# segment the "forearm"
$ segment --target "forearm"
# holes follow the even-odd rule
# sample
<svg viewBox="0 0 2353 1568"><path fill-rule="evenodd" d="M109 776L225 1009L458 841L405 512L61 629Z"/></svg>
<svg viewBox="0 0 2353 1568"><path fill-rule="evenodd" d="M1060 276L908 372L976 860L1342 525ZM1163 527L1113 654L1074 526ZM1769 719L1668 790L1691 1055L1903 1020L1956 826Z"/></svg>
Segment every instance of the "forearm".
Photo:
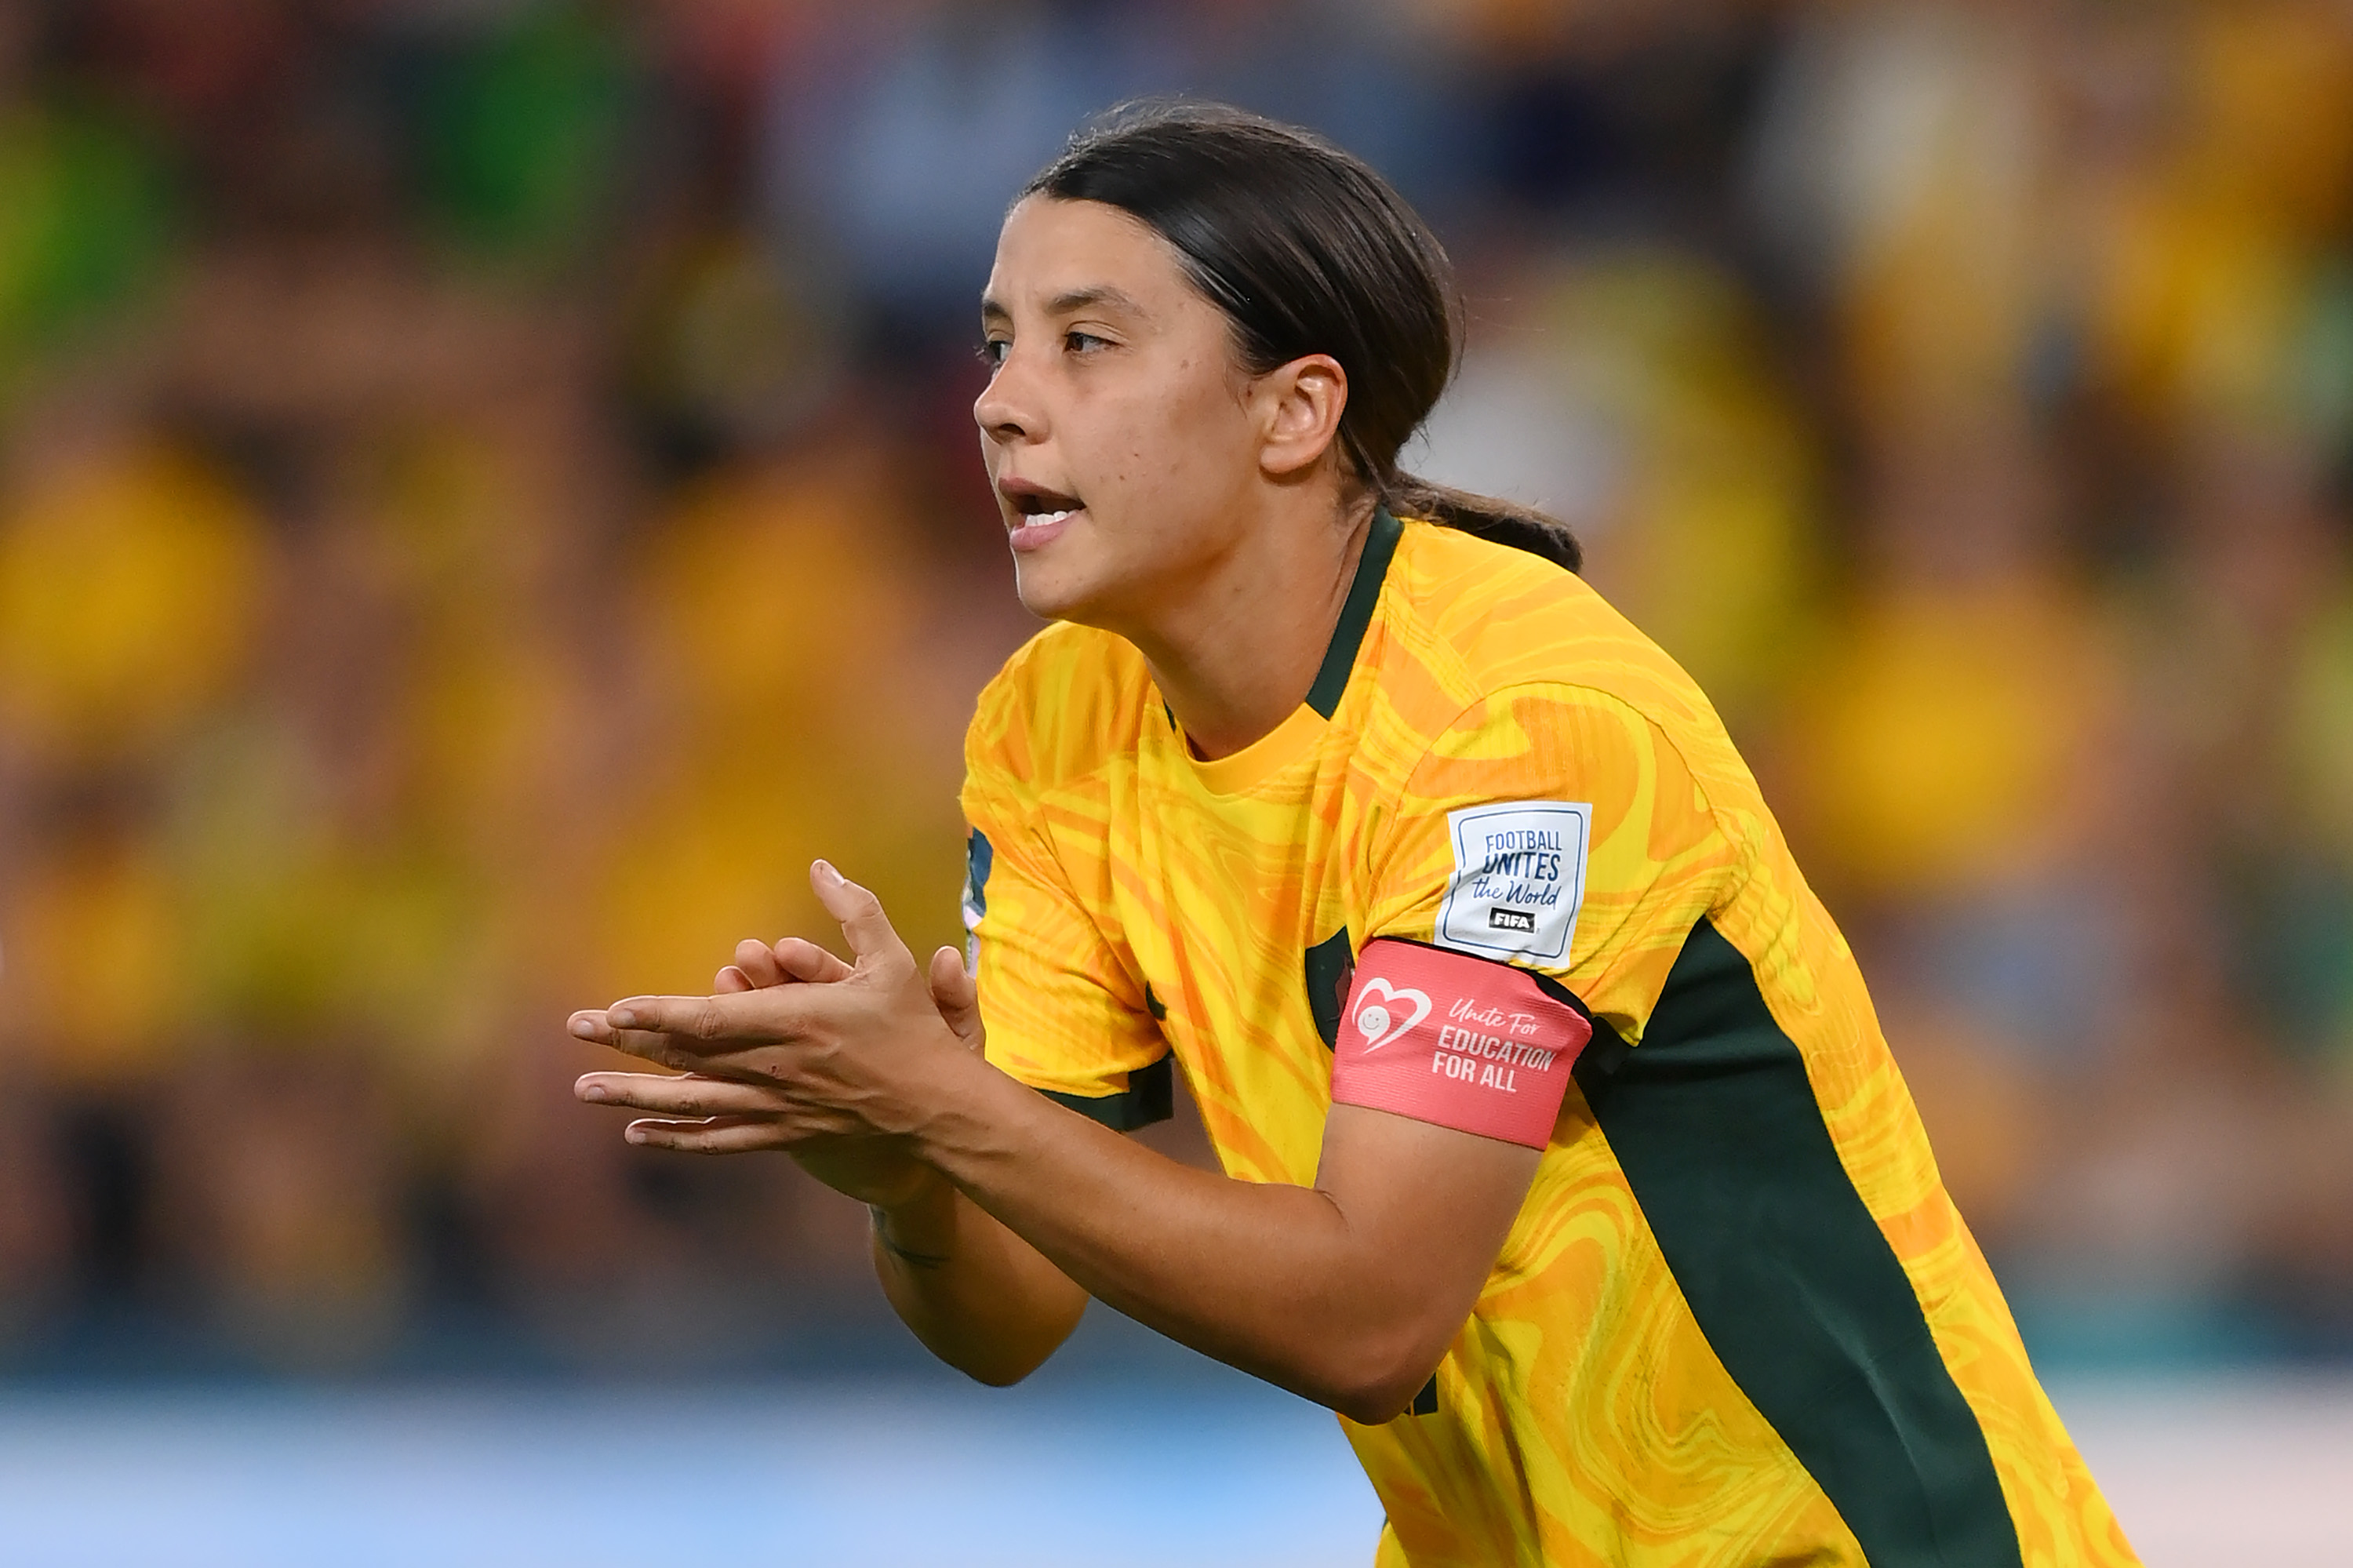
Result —
<svg viewBox="0 0 2353 1568"><path fill-rule="evenodd" d="M835 982L765 986L701 997L639 997L574 1016L573 1031L683 1072L681 1075L588 1074L578 1092L669 1118L630 1123L634 1142L710 1153L785 1147L814 1169L848 1161L826 1180L892 1204L874 1257L893 1308L936 1353L981 1380L1009 1383L1027 1372L1069 1333L1091 1294L1182 1342L1367 1423L1393 1417L1428 1377L1473 1307L1539 1167L1537 1147L1360 1106L1335 1105L1326 1119L1314 1186L1240 1181L1178 1164L1029 1090L975 1053L977 1031L952 1028L870 895L828 873L812 879L860 957L853 973ZM920 1167L878 1181L857 1152L886 1147Z"/></svg>
<svg viewBox="0 0 2353 1568"><path fill-rule="evenodd" d="M1398 1289L1395 1260L1377 1257L1378 1241L1319 1189L1239 1181L1177 1163L1057 1106L992 1070L976 1079L924 1139L924 1157L970 1199L1089 1294L1194 1349L1364 1421L1386 1420L1411 1399L1472 1303L1431 1305L1427 1294Z"/></svg>
<svg viewBox="0 0 2353 1568"><path fill-rule="evenodd" d="M1019 1381L1051 1354L1076 1327L1088 1296L1050 1262L944 1180L935 1180L913 1200L889 1209L873 1208L872 1258L878 1279L896 1314L935 1356L980 1382L999 1386Z"/></svg>

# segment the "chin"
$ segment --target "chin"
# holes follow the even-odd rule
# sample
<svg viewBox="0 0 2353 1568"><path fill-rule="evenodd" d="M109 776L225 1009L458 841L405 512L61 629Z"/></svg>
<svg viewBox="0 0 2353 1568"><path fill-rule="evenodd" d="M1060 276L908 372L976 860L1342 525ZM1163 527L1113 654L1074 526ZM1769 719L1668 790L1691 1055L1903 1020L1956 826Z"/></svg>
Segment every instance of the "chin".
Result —
<svg viewBox="0 0 2353 1568"><path fill-rule="evenodd" d="M1086 570L1084 562L1072 558L1073 553L1058 548L1073 541L1065 539L1040 554L1060 558L1015 557L1016 592L1026 610L1044 620L1094 622L1091 611L1101 609L1105 586L1099 573Z"/></svg>
<svg viewBox="0 0 2353 1568"><path fill-rule="evenodd" d="M1083 620L1090 595L1068 575L1039 567L1017 566L1017 596L1029 613L1048 620Z"/></svg>
<svg viewBox="0 0 2353 1568"><path fill-rule="evenodd" d="M1139 620L1148 624L1158 579L1134 572L1134 564L1103 548L1102 540L1075 530L1038 551L1015 554L1016 594L1026 609L1043 620L1072 622L1127 635Z"/></svg>

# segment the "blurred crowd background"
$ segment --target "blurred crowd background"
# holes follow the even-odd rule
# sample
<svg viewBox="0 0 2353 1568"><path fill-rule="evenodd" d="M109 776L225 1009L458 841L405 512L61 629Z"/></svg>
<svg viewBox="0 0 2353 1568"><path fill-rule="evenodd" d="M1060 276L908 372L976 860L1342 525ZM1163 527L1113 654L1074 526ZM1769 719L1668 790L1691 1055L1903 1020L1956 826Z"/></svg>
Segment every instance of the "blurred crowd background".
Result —
<svg viewBox="0 0 2353 1568"><path fill-rule="evenodd" d="M1715 696L1867 972L1947 1175L2047 1363L2353 1354L2353 19L2327 4L1201 0L1162 4L776 0L0 0L0 1371L495 1367L715 1369L841 1359L896 1333L865 1274L863 1214L768 1156L704 1162L632 1150L568 1086L601 1055L562 1034L565 1012L636 991L702 987L739 937L828 932L804 882L818 853L879 890L918 950L957 936L959 741L973 694L1027 632L976 453L975 302L1006 198L1093 111L1148 91L1211 95L1321 128L1389 174L1440 229L1461 269L1472 324L1463 375L1410 462L1434 477L1550 505L1588 541L1591 577Z"/></svg>

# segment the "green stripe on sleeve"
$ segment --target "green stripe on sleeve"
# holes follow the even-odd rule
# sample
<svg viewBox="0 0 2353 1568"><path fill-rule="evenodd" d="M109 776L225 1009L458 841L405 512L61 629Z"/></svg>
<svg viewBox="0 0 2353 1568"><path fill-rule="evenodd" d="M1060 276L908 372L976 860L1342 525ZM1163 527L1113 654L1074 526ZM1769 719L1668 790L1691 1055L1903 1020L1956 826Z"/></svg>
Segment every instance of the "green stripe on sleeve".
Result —
<svg viewBox="0 0 2353 1568"><path fill-rule="evenodd" d="M1981 1427L1937 1351L1910 1279L1845 1171L1815 1098L1799 1049L1769 1014L1748 961L1704 920L1688 937L1641 1044L1608 1072L1579 1063L1575 1074L1697 1323L1726 1370L1829 1497L1874 1568L2017 1568L2022 1552Z"/></svg>
<svg viewBox="0 0 2353 1568"><path fill-rule="evenodd" d="M1103 1096L1085 1096L1055 1090L1038 1090L1046 1097L1117 1131L1127 1132L1169 1119L1173 1115L1173 1056L1165 1055L1155 1062L1129 1073L1127 1088Z"/></svg>

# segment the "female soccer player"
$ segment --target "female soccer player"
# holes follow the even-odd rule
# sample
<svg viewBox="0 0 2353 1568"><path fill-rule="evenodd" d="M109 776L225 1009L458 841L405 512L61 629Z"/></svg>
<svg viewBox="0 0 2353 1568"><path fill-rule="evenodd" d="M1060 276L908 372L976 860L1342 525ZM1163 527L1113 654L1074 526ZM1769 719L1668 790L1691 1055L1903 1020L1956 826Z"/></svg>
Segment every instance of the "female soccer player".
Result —
<svg viewBox="0 0 2353 1568"><path fill-rule="evenodd" d="M1020 1379L1066 1338L1089 1297L1336 1411L1388 1510L1381 1564L2118 1563L2131 1552L2035 1380L1994 1279L1946 1192L1848 948L1813 895L1709 704L1681 670L1583 584L1556 524L1401 473L1397 454L1440 394L1455 359L1455 313L1443 251L1398 196L1361 163L1303 133L1232 111L1177 106L1127 116L1082 137L1010 208L980 311L992 376L974 409L1027 607L1051 621L983 693L967 740L968 892L982 1033L954 949L920 971L872 896L820 863L812 877L857 955L853 968L803 942L745 945L710 998L637 998L574 1017L573 1030L687 1075L589 1074L580 1097L654 1113L627 1136L679 1150L785 1150L875 1212L875 1266L894 1308L935 1354L987 1383ZM1172 1060L1184 1073L1226 1173L1186 1168L1119 1135L1168 1112Z"/></svg>

